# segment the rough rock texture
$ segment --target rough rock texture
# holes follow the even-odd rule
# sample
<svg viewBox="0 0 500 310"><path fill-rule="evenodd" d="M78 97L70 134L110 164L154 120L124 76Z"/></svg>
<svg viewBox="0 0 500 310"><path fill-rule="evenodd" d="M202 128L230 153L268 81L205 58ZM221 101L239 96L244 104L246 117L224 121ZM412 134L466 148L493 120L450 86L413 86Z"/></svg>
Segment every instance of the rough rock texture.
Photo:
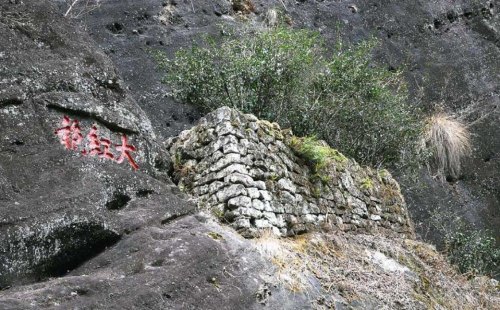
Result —
<svg viewBox="0 0 500 310"><path fill-rule="evenodd" d="M123 236L118 243L64 276L33 284L14 287L0 292L0 310L36 309L213 309L262 309L264 304L270 309L309 309L310 302L305 294L293 294L283 287L273 283L274 266L253 248L251 243L235 233L209 222L202 216L188 216L160 224L156 221L151 221L131 234ZM143 210L136 210L135 216L140 216Z"/></svg>
<svg viewBox="0 0 500 310"><path fill-rule="evenodd" d="M223 19L236 24L231 6L225 1L175 1L177 8L170 23L163 23L161 14L168 16L168 3L160 0L108 0L90 14L81 14L88 26L63 17L52 4L69 1L0 0L0 309L301 309L335 307L341 309L364 309L386 307L401 308L400 300L406 305L421 305L413 293L418 292L424 308L458 304L471 309L492 308L499 303L485 294L491 285L473 287L465 281L442 273L443 268L432 259L422 265L398 260L415 257L400 246L404 239L387 239L381 236L338 234L349 242L345 248L332 239L329 252L319 252L333 268L336 287L329 285L321 269L302 274L311 285L310 291L292 291L280 282L283 267L273 257L258 252L261 247L203 216L190 214L196 207L166 177L170 161L156 144L165 137L186 127L196 118L191 108L172 102L159 82L160 76L146 46L162 46L170 51L189 42L193 34L207 31L216 33L215 23ZM53 132L65 114L80 120L86 132L92 123L97 123L102 135L116 140L124 132L138 151L133 154L141 169L135 173L126 163L118 164L63 149ZM331 10L323 4L343 7L343 3L305 1L297 4L320 5L329 14L350 15L349 11ZM103 53L86 34L85 27L104 49ZM415 272L424 268L419 282L405 268ZM305 252L296 250L295 259L301 260ZM368 284L357 293L353 286ZM388 283L404 289L396 293ZM296 5L285 1L290 11ZM353 245L353 251L342 250Z"/></svg>
<svg viewBox="0 0 500 310"><path fill-rule="evenodd" d="M133 231L148 221L160 222L174 215L186 214L193 210L192 205L181 199L182 195L172 183L160 181L146 174L148 172L166 181L166 172L159 169L163 160L169 160L158 149L149 119L122 87L121 80L116 74L112 62L95 48L87 35L68 26L51 6L44 2L29 3L2 1L0 5L0 127L0 287L41 280L47 277L62 275L119 240L126 233ZM120 165L111 161L82 155L77 151L65 150L53 130L61 126L63 115L79 119L84 136L94 122L99 128L100 137L110 137L113 143L118 143L121 134L128 134L129 142L138 149L132 155L141 168L136 174L126 161Z"/></svg>
<svg viewBox="0 0 500 310"><path fill-rule="evenodd" d="M215 214L231 223L234 228L248 235L253 235L258 229L269 228L282 235L292 235L305 232L314 227L335 227L345 231L383 232L413 236L413 230L399 186L386 170L376 171L367 167L360 167L355 161L347 159L340 152L319 179L290 146L293 137L290 131L282 131L278 124L258 120L254 115L244 114L224 106L202 118L197 125L167 142L174 165L174 173L181 189L196 197L200 208L209 208Z"/></svg>
<svg viewBox="0 0 500 310"><path fill-rule="evenodd" d="M261 309L263 300L271 308L305 309L310 303L305 295L295 296L286 289L268 284L274 268L270 261L263 259L257 252L248 250L250 244L235 232L207 222L207 218L191 215L196 206L167 178L169 159L157 145L158 139L145 114L127 90L109 58L102 53L87 35L61 16L50 1L1 1L0 6L0 309L198 309ZM127 162L120 164L64 149L53 131L61 125L63 114L78 119L85 134L95 122L102 137L108 137L117 143L124 132L137 150L131 154L141 167L135 172Z"/></svg>
<svg viewBox="0 0 500 310"><path fill-rule="evenodd" d="M475 278L469 281L463 276L457 275L442 256L431 245L408 239L397 239L365 234L335 233L313 233L290 238L277 238L271 234L267 234L254 241L257 249L266 257L270 258L280 269L276 276L278 280L291 289L310 292L314 295L318 290L324 292L313 303L314 309L478 309L498 309L500 298L497 281L486 278Z"/></svg>
<svg viewBox="0 0 500 310"><path fill-rule="evenodd" d="M428 0L415 1L387 0L320 1L272 0L251 0L255 5L255 14L243 15L235 11L228 0L190 0L175 1L153 0L105 0L99 9L80 17L85 27L114 62L138 102L148 115L154 127L166 137L176 135L191 125L199 116L195 109L182 103L177 103L167 96L168 88L159 82L164 73L156 70L157 66L150 54L151 50L161 50L172 56L179 47L189 46L203 34L221 35L220 24L238 29L250 26L263 27L267 10L274 7L289 16L288 21L295 27L307 27L318 30L332 45L338 34L351 43L374 36L382 42L376 52L378 61L392 70L403 69L414 99L424 105L440 104L446 110L461 116L472 126L474 153L464 166L463 175L460 180L449 183L433 180L425 170L418 182L404 181L402 175L398 177L417 231L434 241L439 241L441 234L427 233L430 213L437 209L448 209L480 228L491 228L500 239L500 230L496 229L500 224L500 181L498 172L500 168L500 130L499 121L500 87L498 82L500 63L499 43L500 33L499 1L485 0L470 1Z"/></svg>

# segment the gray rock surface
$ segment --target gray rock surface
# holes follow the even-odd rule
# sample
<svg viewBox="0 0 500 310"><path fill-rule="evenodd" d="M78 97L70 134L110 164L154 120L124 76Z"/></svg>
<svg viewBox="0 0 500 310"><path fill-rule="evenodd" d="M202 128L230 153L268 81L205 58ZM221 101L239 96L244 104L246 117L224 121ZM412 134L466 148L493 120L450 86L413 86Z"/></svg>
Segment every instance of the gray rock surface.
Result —
<svg viewBox="0 0 500 310"><path fill-rule="evenodd" d="M265 305L270 309L303 309L309 307L309 302L304 295L293 295L283 288L271 283L273 266L252 249L250 243L232 232L223 229L218 225L207 223L205 218L198 216L188 216L161 224L151 222L132 233L123 236L121 240L107 250L72 271L65 276L34 284L15 287L5 291L0 291L0 308L5 310L32 309L218 309L261 309ZM264 299L258 295L264 285L268 288L268 296Z"/></svg>
<svg viewBox="0 0 500 310"><path fill-rule="evenodd" d="M0 36L2 61L0 65L0 80L3 86L0 90L0 174L0 287L32 282L64 274L89 258L117 242L122 236L135 230L152 221L160 222L171 217L190 213L193 208L173 184L166 179L166 172L154 166L168 159L156 144L156 138L148 118L124 89L110 59L96 50L90 38L84 33L68 25L51 5L42 2L28 3L5 1L1 3ZM99 136L111 138L113 143L118 143L121 134L126 134L138 151L130 153L141 169L135 173L126 161L120 164L93 156L84 156L77 150L66 150L53 131L61 126L63 115L79 120L84 138L93 123L99 127Z"/></svg>

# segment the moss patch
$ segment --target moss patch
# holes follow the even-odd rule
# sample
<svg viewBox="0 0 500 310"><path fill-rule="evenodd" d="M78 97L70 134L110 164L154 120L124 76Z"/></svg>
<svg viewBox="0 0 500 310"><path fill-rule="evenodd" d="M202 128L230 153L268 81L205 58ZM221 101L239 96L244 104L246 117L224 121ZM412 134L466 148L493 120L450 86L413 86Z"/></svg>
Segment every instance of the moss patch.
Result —
<svg viewBox="0 0 500 310"><path fill-rule="evenodd" d="M313 171L314 177L319 179L324 183L328 183L330 180L328 169L333 167L343 169L349 160L337 150L330 147L313 136L300 138L293 135L287 142L292 149L298 156L306 161Z"/></svg>
<svg viewBox="0 0 500 310"><path fill-rule="evenodd" d="M369 190L373 188L374 187L373 180L371 178L367 177L361 181L361 188L367 190Z"/></svg>

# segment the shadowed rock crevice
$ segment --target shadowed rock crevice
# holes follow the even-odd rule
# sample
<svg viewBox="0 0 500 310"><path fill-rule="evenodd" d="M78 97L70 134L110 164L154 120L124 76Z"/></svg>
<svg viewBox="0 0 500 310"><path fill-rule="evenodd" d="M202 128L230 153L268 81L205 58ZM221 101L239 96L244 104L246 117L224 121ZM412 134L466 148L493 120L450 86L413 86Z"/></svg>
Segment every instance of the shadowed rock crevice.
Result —
<svg viewBox="0 0 500 310"><path fill-rule="evenodd" d="M106 29L108 29L111 33L116 34L118 34L123 33L124 29L124 25L118 22L115 22L107 25L106 24Z"/></svg>
<svg viewBox="0 0 500 310"><path fill-rule="evenodd" d="M7 107L7 106L20 105L23 103L23 100L22 100L18 98L8 98L4 99L0 99L0 108Z"/></svg>
<svg viewBox="0 0 500 310"><path fill-rule="evenodd" d="M106 203L106 208L109 210L118 210L122 209L130 202L131 198L131 197L126 194L118 192L115 192L113 195L111 200Z"/></svg>
<svg viewBox="0 0 500 310"><path fill-rule="evenodd" d="M137 191L136 194L137 197L147 197L152 194L154 194L154 190L148 189L141 189Z"/></svg>
<svg viewBox="0 0 500 310"><path fill-rule="evenodd" d="M103 125L111 131L127 134L138 134L137 131L122 127L115 123L109 121L96 114L85 111L62 107L58 105L52 104L47 104L47 108L51 110L57 111L72 117L89 118Z"/></svg>
<svg viewBox="0 0 500 310"><path fill-rule="evenodd" d="M63 246L58 253L51 258L41 263L35 267L35 273L40 279L48 277L53 277L62 276L103 251L120 240L120 236L114 232L106 229L101 225L93 223L74 223L68 227L64 227L56 230L47 238L40 243L41 246L49 248L57 242Z"/></svg>
<svg viewBox="0 0 500 310"><path fill-rule="evenodd" d="M56 224L49 224L45 227L36 228L35 231L19 231L13 234L20 236L16 238L10 238L9 242L3 243L0 252L0 288L14 285L38 282L51 277L62 276L103 251L120 240L120 235L106 228L101 224L89 222L76 222L64 225L53 228L49 227Z"/></svg>

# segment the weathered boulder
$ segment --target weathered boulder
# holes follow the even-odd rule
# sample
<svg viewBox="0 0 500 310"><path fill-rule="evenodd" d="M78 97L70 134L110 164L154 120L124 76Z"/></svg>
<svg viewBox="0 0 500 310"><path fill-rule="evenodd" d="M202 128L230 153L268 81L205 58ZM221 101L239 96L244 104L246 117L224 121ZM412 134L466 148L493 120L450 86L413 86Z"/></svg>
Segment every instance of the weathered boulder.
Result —
<svg viewBox="0 0 500 310"><path fill-rule="evenodd" d="M201 216L189 216L161 223L151 222L130 234L124 235L118 243L64 276L29 285L19 286L0 292L0 308L5 310L32 309L168 309L261 309L265 305L270 309L304 309L310 307L310 302L305 294L294 294L273 281L273 265L252 248L252 244L231 231L213 223ZM140 210L136 210L136 216L141 216Z"/></svg>
<svg viewBox="0 0 500 310"><path fill-rule="evenodd" d="M37 281L53 276L60 276L118 241L123 236L151 222L159 223L168 218L189 213L193 210L174 185L168 182L160 164L169 158L162 156L149 120L124 88L110 60L97 50L87 35L63 21L55 9L46 3L1 2L0 7L0 129L0 287ZM130 142L137 150L129 153L141 169L135 173L126 159L122 164L94 156L84 156L80 152L88 141L86 135L94 122L99 128L99 136L111 139L110 151L118 158L114 144L119 143L121 135L127 135ZM80 120L83 140L78 150L66 150L54 132L61 124L64 115ZM163 182L150 176L158 176Z"/></svg>

